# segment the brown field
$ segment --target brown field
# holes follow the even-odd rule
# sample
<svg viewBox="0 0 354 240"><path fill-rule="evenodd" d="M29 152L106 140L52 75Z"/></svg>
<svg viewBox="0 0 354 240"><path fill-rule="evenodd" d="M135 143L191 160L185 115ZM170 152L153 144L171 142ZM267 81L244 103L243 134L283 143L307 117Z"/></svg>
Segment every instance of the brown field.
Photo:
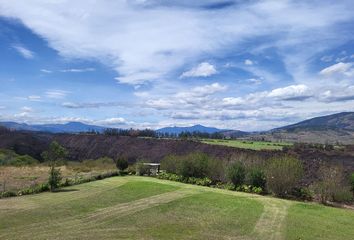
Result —
<svg viewBox="0 0 354 240"><path fill-rule="evenodd" d="M0 166L0 191L17 191L21 189L27 188L38 184L45 183L48 179L49 166L44 165L38 165L34 166L25 166L21 167L5 166ZM82 163L74 162L70 162L65 166L60 166L61 171L63 178L69 178L73 179L81 177L85 178L109 171L115 170L116 168L112 161L112 164L107 163L103 163L90 160L92 161L85 161Z"/></svg>

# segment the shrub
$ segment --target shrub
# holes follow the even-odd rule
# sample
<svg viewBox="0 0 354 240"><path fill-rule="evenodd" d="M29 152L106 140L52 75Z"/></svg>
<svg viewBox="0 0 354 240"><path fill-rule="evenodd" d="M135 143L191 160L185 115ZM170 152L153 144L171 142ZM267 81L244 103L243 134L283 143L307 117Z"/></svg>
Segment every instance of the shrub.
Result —
<svg viewBox="0 0 354 240"><path fill-rule="evenodd" d="M354 195L354 173L352 173L350 181L351 183L351 189Z"/></svg>
<svg viewBox="0 0 354 240"><path fill-rule="evenodd" d="M117 166L118 170L123 171L128 168L128 162L126 158L122 157L118 157L115 162L116 164L116 168Z"/></svg>
<svg viewBox="0 0 354 240"><path fill-rule="evenodd" d="M334 193L333 196L333 201L337 202L348 203L352 202L353 200L353 195L351 191L350 187L345 187L345 186L343 187L338 187Z"/></svg>
<svg viewBox="0 0 354 240"><path fill-rule="evenodd" d="M150 167L144 164L146 162L142 161L140 161L136 163L136 174L140 176L146 175L150 175Z"/></svg>
<svg viewBox="0 0 354 240"><path fill-rule="evenodd" d="M129 165L127 169L128 174L131 175L135 175L136 173L136 168L137 168L135 164L131 165Z"/></svg>
<svg viewBox="0 0 354 240"><path fill-rule="evenodd" d="M181 158L175 155L169 155L162 159L161 164L161 169L163 169L168 173L176 173L177 171L177 166L179 162L180 159Z"/></svg>
<svg viewBox="0 0 354 240"><path fill-rule="evenodd" d="M240 162L234 162L228 167L227 172L227 176L229 180L230 181L237 187L242 185L244 182L246 173L244 165Z"/></svg>
<svg viewBox="0 0 354 240"><path fill-rule="evenodd" d="M14 192L10 191L4 191L6 192L2 192L0 195L1 198L12 197L18 195Z"/></svg>
<svg viewBox="0 0 354 240"><path fill-rule="evenodd" d="M247 176L247 182L251 185L255 187L259 187L263 189L265 189L266 183L266 178L265 174L261 169L257 168L251 168L248 173Z"/></svg>
<svg viewBox="0 0 354 240"><path fill-rule="evenodd" d="M333 166L327 167L329 166L321 166L318 173L320 181L314 184L314 189L316 194L319 196L322 203L325 204L329 201L334 201L336 192L337 192L342 184L343 179L342 170L340 167Z"/></svg>
<svg viewBox="0 0 354 240"><path fill-rule="evenodd" d="M28 155L19 155L13 151L12 150L4 149L0 149L0 167L1 165L5 165L20 166L31 165L39 163L39 161L35 159Z"/></svg>
<svg viewBox="0 0 354 240"><path fill-rule="evenodd" d="M198 178L203 178L207 177L215 181L221 179L223 175L223 167L221 162L211 157L206 154L197 152L198 153L193 153L183 156L170 155L164 158L161 162L161 169L165 170L168 173L172 173L183 176L185 178L193 177Z"/></svg>
<svg viewBox="0 0 354 240"><path fill-rule="evenodd" d="M203 186L210 186L212 182L209 178L205 177L203 178L187 177L187 178L176 174L170 173L162 173L158 175L157 174L157 178L162 179L174 181L186 183L198 185Z"/></svg>
<svg viewBox="0 0 354 240"><path fill-rule="evenodd" d="M61 179L61 174L60 169L56 169L53 165L50 169L48 184L49 184L50 190L51 191L53 192L54 191L59 187L60 182L62 178Z"/></svg>
<svg viewBox="0 0 354 240"><path fill-rule="evenodd" d="M301 162L297 159L292 157L285 156L285 157L271 159L266 166L266 180L267 188L276 195L282 197L286 196L289 192L291 190L295 187L303 174L303 170Z"/></svg>
<svg viewBox="0 0 354 240"><path fill-rule="evenodd" d="M297 199L304 201L312 201L314 196L314 193L309 188L305 187L300 187L302 188L295 188L291 191L291 195L295 197Z"/></svg>

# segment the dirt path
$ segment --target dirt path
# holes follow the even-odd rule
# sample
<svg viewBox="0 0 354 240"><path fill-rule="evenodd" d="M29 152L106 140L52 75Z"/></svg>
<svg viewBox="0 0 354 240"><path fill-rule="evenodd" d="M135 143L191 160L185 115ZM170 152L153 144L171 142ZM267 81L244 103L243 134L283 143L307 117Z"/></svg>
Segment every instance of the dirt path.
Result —
<svg viewBox="0 0 354 240"><path fill-rule="evenodd" d="M262 199L262 203L264 204L264 210L258 221L255 226L253 234L257 239L268 240L280 240L284 239L283 232L284 221L286 217L288 208L290 204L287 202L277 199Z"/></svg>

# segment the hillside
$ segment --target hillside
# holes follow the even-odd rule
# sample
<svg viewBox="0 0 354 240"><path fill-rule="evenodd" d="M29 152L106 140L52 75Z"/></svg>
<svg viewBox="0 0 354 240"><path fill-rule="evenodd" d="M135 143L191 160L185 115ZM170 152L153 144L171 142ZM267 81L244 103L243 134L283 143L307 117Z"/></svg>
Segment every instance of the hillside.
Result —
<svg viewBox="0 0 354 240"><path fill-rule="evenodd" d="M245 139L276 141L301 142L316 143L326 143L335 144L339 143L344 144L354 144L354 112L344 112L340 113L312 118L301 122L264 132L249 135Z"/></svg>
<svg viewBox="0 0 354 240"><path fill-rule="evenodd" d="M317 117L310 119L294 124L274 129L275 131L280 130L285 130L289 132L293 131L306 130L315 131L313 130L322 131L329 130L350 131L354 131L354 112L341 112L343 113L339 113L325 116Z"/></svg>
<svg viewBox="0 0 354 240"><path fill-rule="evenodd" d="M236 239L245 240L268 239L279 240L283 239L344 240L352 239L354 232L352 225L354 218L354 212L350 210L337 209L314 204L291 201L263 196L232 191L191 185L145 177L128 176L130 177L115 177L65 188L55 193L44 193L16 198L0 199L0 235L2 239L157 239Z"/></svg>
<svg viewBox="0 0 354 240"><path fill-rule="evenodd" d="M324 162L335 165L342 164L346 172L354 172L354 163L353 158L354 154L354 150L347 149L346 151L322 151L314 149L299 149L295 151L289 150L289 152L283 151L260 150L258 151L233 147L206 144L194 141L182 140L164 139L144 138L120 136L112 136L89 134L53 134L36 132L0 131L0 148L11 149L17 153L22 155L27 154L37 159L41 159L41 153L47 149L50 142L56 140L69 151L69 160L78 161L88 159L96 159L104 156L115 158L120 155L126 155L131 163L141 159L153 162L158 162L166 156L171 154L182 155L194 152L203 152L220 159L226 162L240 155L255 159L262 161L281 154L293 154L299 157L303 162L306 170L303 180L304 183L308 183L316 179L318 168Z"/></svg>
<svg viewBox="0 0 354 240"><path fill-rule="evenodd" d="M107 128L101 126L89 125L79 122L69 122L65 124L52 124L30 125L25 123L7 122L0 122L0 126L3 126L9 129L17 130L34 131L46 132L57 133L71 133L86 132L94 130L95 131L102 132L102 131Z"/></svg>

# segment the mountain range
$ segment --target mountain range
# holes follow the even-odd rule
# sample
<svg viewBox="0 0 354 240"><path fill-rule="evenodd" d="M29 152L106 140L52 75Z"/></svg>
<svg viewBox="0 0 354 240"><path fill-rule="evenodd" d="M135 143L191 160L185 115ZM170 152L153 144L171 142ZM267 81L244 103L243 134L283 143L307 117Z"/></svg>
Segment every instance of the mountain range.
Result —
<svg viewBox="0 0 354 240"><path fill-rule="evenodd" d="M227 137L233 137L254 140L285 141L295 142L297 141L327 143L325 142L335 143L337 142L354 144L354 112L344 112L335 114L313 118L293 124L263 132L247 132L236 130L219 129L214 127L206 127L198 124L190 127L168 127L155 130L160 133L178 134L182 132L193 132L195 131L209 133L214 133L219 132ZM71 122L64 124L53 124L31 125L23 123L9 122L0 122L0 126L3 126L7 128L17 130L36 131L56 133L73 133L93 131L103 132L106 127L86 124L79 122Z"/></svg>

